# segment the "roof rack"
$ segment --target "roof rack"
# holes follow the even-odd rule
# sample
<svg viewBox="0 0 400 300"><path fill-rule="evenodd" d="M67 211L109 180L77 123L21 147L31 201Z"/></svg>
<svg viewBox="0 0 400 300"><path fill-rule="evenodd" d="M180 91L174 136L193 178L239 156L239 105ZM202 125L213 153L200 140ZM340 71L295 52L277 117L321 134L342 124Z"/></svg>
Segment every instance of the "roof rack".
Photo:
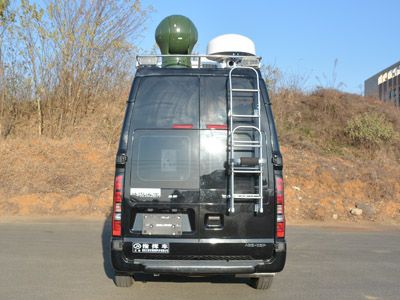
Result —
<svg viewBox="0 0 400 300"><path fill-rule="evenodd" d="M260 56L246 55L191 55L175 54L173 55L140 55L136 56L136 68L147 67L162 67L162 59L166 57L172 58L189 57L191 61L192 68L231 68L240 66L247 67L260 68L260 62L262 58Z"/></svg>

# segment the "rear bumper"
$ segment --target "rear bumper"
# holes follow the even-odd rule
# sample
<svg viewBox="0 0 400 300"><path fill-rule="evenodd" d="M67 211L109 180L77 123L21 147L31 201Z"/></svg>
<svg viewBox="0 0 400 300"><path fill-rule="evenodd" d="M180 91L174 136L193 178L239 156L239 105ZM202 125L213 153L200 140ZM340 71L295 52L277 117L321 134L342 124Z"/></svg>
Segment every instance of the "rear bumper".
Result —
<svg viewBox="0 0 400 300"><path fill-rule="evenodd" d="M141 273L156 274L174 274L189 275L238 274L260 274L275 273L281 271L284 267L286 259L286 242L280 242L275 244L273 254L270 258L266 259L232 260L216 260L198 259L194 260L156 259L147 258L129 259L125 256L123 251L114 247L111 248L111 258L112 264L116 272L127 274ZM116 244L114 240L112 246Z"/></svg>

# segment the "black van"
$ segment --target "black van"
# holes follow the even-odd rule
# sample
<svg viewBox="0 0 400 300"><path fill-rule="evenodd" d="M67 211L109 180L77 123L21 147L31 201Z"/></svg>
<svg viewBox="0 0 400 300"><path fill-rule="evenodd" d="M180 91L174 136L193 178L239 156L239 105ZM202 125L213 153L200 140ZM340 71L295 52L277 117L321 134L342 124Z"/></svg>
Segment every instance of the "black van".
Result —
<svg viewBox="0 0 400 300"><path fill-rule="evenodd" d="M139 66L134 79L127 106L117 155L112 223L111 257L117 286L131 286L135 273L198 275L236 275L250 278L256 288L265 289L269 287L275 273L281 271L285 265L286 251L282 166L282 159L266 86L258 68L239 65L235 56L224 69L213 66L193 68L165 68L157 66Z"/></svg>

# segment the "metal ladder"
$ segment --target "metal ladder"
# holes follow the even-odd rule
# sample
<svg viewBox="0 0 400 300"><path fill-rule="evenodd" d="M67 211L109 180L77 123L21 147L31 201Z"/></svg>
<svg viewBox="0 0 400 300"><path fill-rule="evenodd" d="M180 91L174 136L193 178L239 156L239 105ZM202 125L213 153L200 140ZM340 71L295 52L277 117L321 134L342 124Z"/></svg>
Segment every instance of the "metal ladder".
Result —
<svg viewBox="0 0 400 300"><path fill-rule="evenodd" d="M230 168L231 172L230 177L230 192L228 196L230 202L228 210L231 214L235 212L235 199L252 200L254 203L254 211L257 213L263 213L263 186L262 182L263 174L263 146L261 129L260 104L260 95L259 76L257 70L251 67L242 67L234 66L229 73L229 101L228 116L229 120L228 137L229 159ZM233 87L232 79L233 75L236 70L248 70L255 73L256 85L256 89L245 89ZM235 194L235 179L237 174L247 174L255 177L257 184L255 187L255 193L247 194ZM233 110L234 97L244 93L251 93L253 101L252 104L252 114L235 114ZM235 153L240 150L243 151L252 151L255 157L235 157ZM246 119L255 120L255 125L237 125L238 120L244 120ZM240 133L250 135L250 140L239 140L234 136Z"/></svg>

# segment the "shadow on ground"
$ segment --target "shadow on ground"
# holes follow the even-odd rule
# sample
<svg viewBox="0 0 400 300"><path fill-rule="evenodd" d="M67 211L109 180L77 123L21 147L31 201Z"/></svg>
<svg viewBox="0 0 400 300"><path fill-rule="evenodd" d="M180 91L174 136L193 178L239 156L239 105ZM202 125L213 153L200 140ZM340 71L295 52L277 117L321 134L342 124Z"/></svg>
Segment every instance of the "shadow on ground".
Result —
<svg viewBox="0 0 400 300"><path fill-rule="evenodd" d="M151 274L139 274L139 273L134 276L135 281L144 282L142 283L151 282L170 282L183 283L202 282L206 282L222 284L234 284L232 283L241 284L249 284L249 280L245 278L237 278L233 276L224 276L220 275L216 276L199 276L193 277L185 276L169 275L165 275L155 276ZM114 271L111 263L110 252L111 226L111 215L108 215L103 224L102 239L103 265L104 271L106 276L110 279L114 279Z"/></svg>
<svg viewBox="0 0 400 300"><path fill-rule="evenodd" d="M250 280L245 278L237 278L233 276L224 275L206 276L198 276L192 277L186 276L168 275L164 275L156 276L149 274L135 274L134 278L136 282L137 281L145 283L148 282L164 282L187 283L192 283L194 282L199 283L204 282L208 283L225 284L250 284Z"/></svg>
<svg viewBox="0 0 400 300"><path fill-rule="evenodd" d="M110 254L110 250L111 228L111 214L109 214L106 218L103 225L103 229L101 239L102 237L102 243L103 261L103 265L104 271L106 275L109 279L113 279L114 275L113 267L112 267Z"/></svg>

